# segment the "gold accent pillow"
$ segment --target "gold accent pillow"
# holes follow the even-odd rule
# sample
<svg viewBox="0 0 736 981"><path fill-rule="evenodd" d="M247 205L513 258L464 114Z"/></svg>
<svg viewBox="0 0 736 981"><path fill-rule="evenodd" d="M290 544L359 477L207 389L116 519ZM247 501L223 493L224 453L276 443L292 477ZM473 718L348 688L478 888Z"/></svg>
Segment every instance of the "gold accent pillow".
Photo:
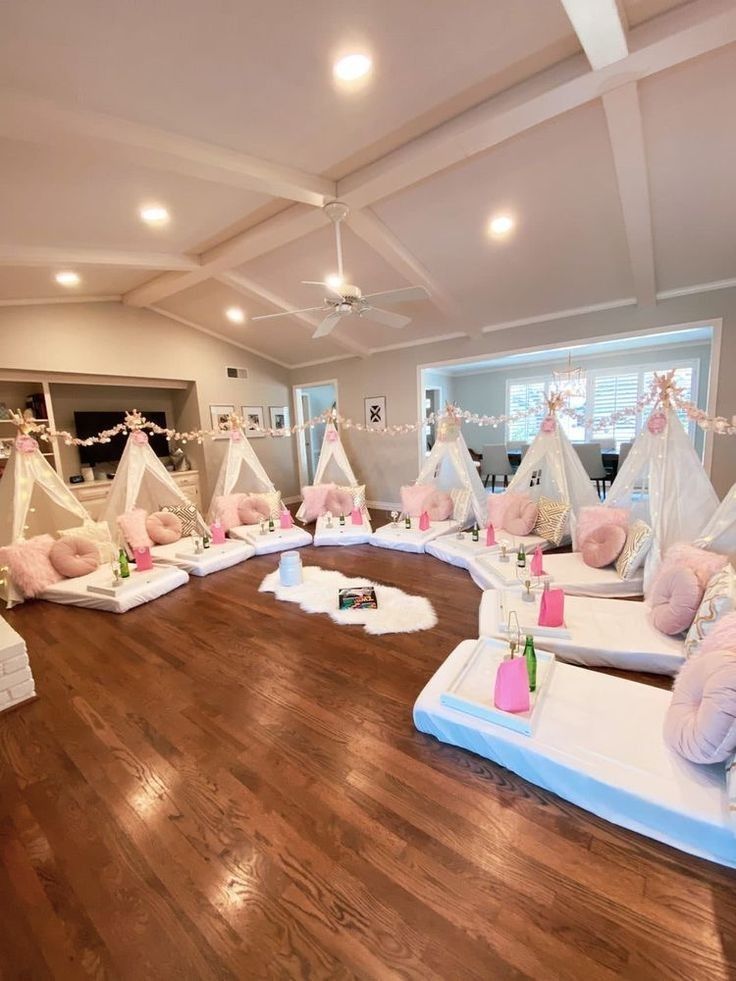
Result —
<svg viewBox="0 0 736 981"><path fill-rule="evenodd" d="M346 492L350 494L356 507L363 511L367 510L365 490L365 484L361 485L337 485L337 490Z"/></svg>
<svg viewBox="0 0 736 981"><path fill-rule="evenodd" d="M708 583L701 603L685 640L685 651L686 657L691 657L699 653L702 642L711 631L721 617L736 610L736 574L732 566L728 565L713 576Z"/></svg>
<svg viewBox="0 0 736 981"><path fill-rule="evenodd" d="M179 505L164 505L161 510L173 513L181 520L182 526L182 537L187 537L197 533L201 533L199 515L196 506L192 504L183 504Z"/></svg>
<svg viewBox="0 0 736 981"><path fill-rule="evenodd" d="M541 496L537 502L538 511L537 520L533 533L542 537L556 546L560 544L565 534L570 509L569 505L560 500L554 500Z"/></svg>
<svg viewBox="0 0 736 981"><path fill-rule="evenodd" d="M453 520L465 523L469 520L471 509L470 491L465 488L452 488L449 492L453 505Z"/></svg>
<svg viewBox="0 0 736 981"><path fill-rule="evenodd" d="M249 495L251 497L259 498L265 502L269 508L269 517L273 520L278 520L282 511L281 494L280 490L271 492L266 492Z"/></svg>
<svg viewBox="0 0 736 981"><path fill-rule="evenodd" d="M630 580L641 567L652 544L653 536L651 527L641 520L637 520L629 526L623 548L615 564L616 573L624 580Z"/></svg>

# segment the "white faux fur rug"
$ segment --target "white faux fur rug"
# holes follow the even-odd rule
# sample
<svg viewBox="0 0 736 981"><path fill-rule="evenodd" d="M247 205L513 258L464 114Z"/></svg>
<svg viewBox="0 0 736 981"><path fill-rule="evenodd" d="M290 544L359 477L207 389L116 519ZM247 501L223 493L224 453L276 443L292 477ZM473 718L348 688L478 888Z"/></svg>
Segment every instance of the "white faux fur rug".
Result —
<svg viewBox="0 0 736 981"><path fill-rule="evenodd" d="M410 595L397 588L385 586L363 578L349 578L338 572L325 570L317 566L304 566L303 571L304 581L300 586L286 587L280 584L278 570L266 576L259 587L259 591L273 592L277 599L299 604L302 609L310 613L327 613L336 623L348 625L363 625L366 632L374 635L431 629L438 621L433 606L426 598ZM371 586L375 588L378 608L374 610L338 610L338 590L355 586Z"/></svg>

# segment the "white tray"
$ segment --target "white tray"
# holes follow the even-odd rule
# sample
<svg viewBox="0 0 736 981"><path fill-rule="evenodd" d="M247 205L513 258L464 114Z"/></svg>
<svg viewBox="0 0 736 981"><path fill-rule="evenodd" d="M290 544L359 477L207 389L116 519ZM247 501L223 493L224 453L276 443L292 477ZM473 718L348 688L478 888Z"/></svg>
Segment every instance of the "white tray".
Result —
<svg viewBox="0 0 736 981"><path fill-rule="evenodd" d="M168 574L168 570L154 567L153 569L142 572L131 570L130 576L123 579L118 585L113 585L112 582L108 585L91 584L86 586L87 591L91 593L108 596L117 596L122 592L130 588L139 586L141 579L149 584L153 579L160 578L163 574Z"/></svg>
<svg viewBox="0 0 736 981"><path fill-rule="evenodd" d="M202 561L209 555L216 555L231 551L236 547L242 546L244 542L229 541L216 545L212 544L200 553L197 553L193 547L187 551L183 551L174 555L175 559L190 561L194 560L198 561Z"/></svg>
<svg viewBox="0 0 736 981"><path fill-rule="evenodd" d="M512 611L516 612L520 630L523 635L544 636L562 638L570 638L570 631L565 624L560 627L538 626L542 593L539 589L532 589L533 601L526 601L522 597L526 589L519 591L504 590L498 592L498 630L504 634L508 633L508 617Z"/></svg>
<svg viewBox="0 0 736 981"><path fill-rule="evenodd" d="M440 694L441 703L451 708L526 735L532 735L550 679L555 660L554 655L548 652L537 650L537 680L536 691L530 693L530 708L526 712L512 713L496 708L493 701L497 668L508 651L508 643L489 639L479 639L464 664L446 691Z"/></svg>
<svg viewBox="0 0 736 981"><path fill-rule="evenodd" d="M500 550L496 552L489 552L478 557L477 562L494 576L505 586L523 586L523 582L527 579L535 580L529 569L530 556L527 559L527 566L523 569L517 569L515 552L509 551L509 562L502 562L500 558ZM546 574L544 578L554 579Z"/></svg>

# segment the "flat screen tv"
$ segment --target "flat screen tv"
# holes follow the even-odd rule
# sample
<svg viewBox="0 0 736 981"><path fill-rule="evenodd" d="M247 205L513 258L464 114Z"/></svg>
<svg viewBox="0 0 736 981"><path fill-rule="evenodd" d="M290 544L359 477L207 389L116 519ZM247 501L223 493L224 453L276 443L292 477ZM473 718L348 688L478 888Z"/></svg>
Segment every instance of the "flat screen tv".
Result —
<svg viewBox="0 0 736 981"><path fill-rule="evenodd" d="M83 411L74 413L76 434L80 438L87 438L114 427L122 421L125 415L124 411L115 412L105 411ZM111 443L99 443L79 447L80 460L84 464L93 465L118 461L121 457L127 440L127 435L120 434L111 438ZM168 456L170 451L166 436L147 431L151 447L158 457ZM141 412L147 420L163 428L167 425L165 411L145 411Z"/></svg>

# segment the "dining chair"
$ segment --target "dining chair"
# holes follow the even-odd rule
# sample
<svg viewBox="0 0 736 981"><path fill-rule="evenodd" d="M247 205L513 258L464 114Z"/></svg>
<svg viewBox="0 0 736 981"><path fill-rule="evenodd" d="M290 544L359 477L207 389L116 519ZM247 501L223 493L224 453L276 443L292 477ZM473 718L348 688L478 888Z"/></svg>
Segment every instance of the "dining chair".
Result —
<svg viewBox="0 0 736 981"><path fill-rule="evenodd" d="M496 477L504 476L504 488L508 487L508 478L513 474L514 470L509 460L506 444L488 444L483 446L482 459L482 472L484 487L488 487L488 480L491 479L491 491L495 492Z"/></svg>
<svg viewBox="0 0 736 981"><path fill-rule="evenodd" d="M607 474L603 461L601 443L574 443L573 446L578 455L580 460L590 479L595 482L598 495L601 499L605 497Z"/></svg>

